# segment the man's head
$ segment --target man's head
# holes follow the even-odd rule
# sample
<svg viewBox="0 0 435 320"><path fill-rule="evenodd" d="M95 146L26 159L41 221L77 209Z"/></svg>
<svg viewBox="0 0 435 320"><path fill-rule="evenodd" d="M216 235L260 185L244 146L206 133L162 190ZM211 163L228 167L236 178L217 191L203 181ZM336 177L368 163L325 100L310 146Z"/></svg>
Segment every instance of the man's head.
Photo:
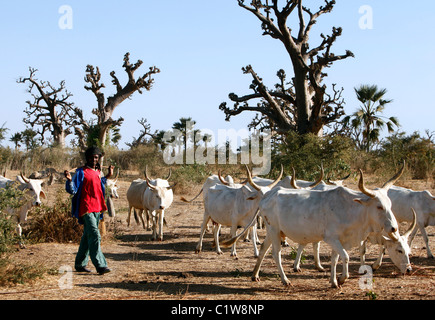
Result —
<svg viewBox="0 0 435 320"><path fill-rule="evenodd" d="M99 162L102 156L102 154L101 150L97 147L89 147L85 152L85 156L87 165L91 166L91 167L95 168Z"/></svg>

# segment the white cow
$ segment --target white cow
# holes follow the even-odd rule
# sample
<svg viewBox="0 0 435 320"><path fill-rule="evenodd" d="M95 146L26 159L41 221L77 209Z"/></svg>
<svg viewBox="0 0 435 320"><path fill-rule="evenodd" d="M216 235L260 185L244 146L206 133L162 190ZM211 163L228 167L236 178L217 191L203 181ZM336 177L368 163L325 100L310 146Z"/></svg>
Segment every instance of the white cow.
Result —
<svg viewBox="0 0 435 320"><path fill-rule="evenodd" d="M408 243L408 238L409 236L415 228L416 224L416 216L415 212L413 214L414 218L408 230L403 235L399 237L398 241L394 241L387 237L381 232L376 233L374 232L370 233L365 241L364 240L360 247L360 259L361 265L366 265L365 261L366 245L368 241L374 244L380 245L380 249L378 258L372 266L372 270L376 270L381 266L384 253L387 251L392 261L403 274L410 273L412 269L409 258L410 250ZM319 257L320 243L321 242L313 243L315 265L318 271L325 271L321 265ZM300 259L305 245L299 245L297 254L294 263L294 272L300 272Z"/></svg>
<svg viewBox="0 0 435 320"><path fill-rule="evenodd" d="M412 269L409 258L410 251L410 247L408 244L408 238L415 228L417 219L416 212L412 208L412 212L413 218L412 223L409 228L404 234L405 235L399 237L399 241L393 241L381 233L371 233L366 240L365 240L360 248L360 257L361 265L365 265L365 260L366 244L369 240L372 244L376 244L380 245L380 249L378 258L372 266L373 270L377 269L381 266L384 253L387 251L390 257L394 264L398 267L402 274L409 273L413 270ZM394 209L394 203L393 206Z"/></svg>
<svg viewBox="0 0 435 320"><path fill-rule="evenodd" d="M261 187L255 184L252 180L251 171L246 167L249 182L252 187L246 185L240 186L215 185L209 189L204 199L204 215L203 222L201 226L200 238L195 251L197 253L201 252L203 238L208 221L211 220L218 226L214 229L214 238L217 254L223 254L220 249L218 236L221 225L232 227L230 233L233 238L236 234L237 228L246 224L250 219L257 208L258 204L262 197L276 185L281 179L283 172L282 167L280 175L276 180L267 186ZM258 252L256 244L257 235L256 234L256 226L252 225L252 241L254 248L254 255L257 256ZM237 257L236 246L234 242L231 252L231 256Z"/></svg>
<svg viewBox="0 0 435 320"><path fill-rule="evenodd" d="M112 199L114 198L118 199L119 198L118 189L119 188L117 184L119 173L119 168L118 170L115 179L107 179L106 186L106 190L108 190L106 197L106 204L108 209L108 213L110 217L114 218L116 214L114 205Z"/></svg>
<svg viewBox="0 0 435 320"><path fill-rule="evenodd" d="M145 229L142 213L144 210L147 217L151 216L153 221L152 230L152 240L163 240L163 231L164 211L170 207L173 201L173 189L174 185L170 185L166 179L156 179L150 180L147 174L147 170L145 170L145 180L137 179L132 182L127 192L127 199L129 203L129 212L127 222L130 225L131 208L140 210L139 215ZM158 223L159 230L157 235L157 222Z"/></svg>
<svg viewBox="0 0 435 320"><path fill-rule="evenodd" d="M219 170L217 175L213 175L207 178L202 187L200 191L195 197L188 201L185 197L181 197L182 202L191 203L201 195L202 192L204 198L209 189L214 186L218 184L222 184L224 185L236 187L236 185L234 182L233 178L229 175L226 176L225 179L221 176L220 170Z"/></svg>
<svg viewBox="0 0 435 320"><path fill-rule="evenodd" d="M372 267L375 269L381 267L383 255L386 250L394 264L400 269L402 273L412 271L409 262L405 263L408 258L412 240L419 229L426 244L427 258L434 258L429 246L429 242L425 227L435 225L435 197L432 196L429 191L416 191L396 186L392 186L388 191L388 196L392 203L392 210L398 222L411 222L411 227L401 238L399 242L395 243L386 240L379 234L370 236L368 240L372 243L380 245L379 255ZM366 249L366 240L361 247L361 265L365 262L364 256ZM299 259L295 259L295 270L299 270ZM314 249L314 256L316 261L316 253L318 256L318 243ZM318 261L315 262L319 270L323 269ZM414 228L409 232L415 224L415 215L418 228ZM302 252L303 247L298 249L298 258Z"/></svg>
<svg viewBox="0 0 435 320"><path fill-rule="evenodd" d="M16 178L16 182L18 182L18 189L24 192L25 197L23 205L17 209L8 208L4 211L11 215L16 217L17 221L16 233L20 238L22 235L22 230L21 223L25 223L27 220L27 216L28 212L32 207L41 205L41 199L46 199L46 195L42 188L45 181L44 180L32 179L26 178L22 173ZM15 182L11 180L0 175L0 188L4 188L9 185L11 185Z"/></svg>
<svg viewBox="0 0 435 320"><path fill-rule="evenodd" d="M348 269L349 257L346 250L359 245L366 239L370 232L379 232L383 229L393 241L398 241L399 237L397 222L391 209L391 202L387 195L388 190L403 173L403 168L379 190L368 190L364 185L363 174L360 169L359 192L342 187L324 191L310 190L293 190L280 187L267 193L260 202L258 210L266 222L267 234L261 248L252 277L253 281L259 281L259 272L264 256L272 244L272 254L278 267L282 282L288 286L289 281L285 274L281 264L281 236L284 235L296 242L303 245L324 241L332 247L331 268L331 276L330 280L332 287L337 287L345 282L349 275ZM336 267L339 255L343 263L343 273L337 283L336 277ZM231 246L251 226L249 225L240 235L222 243L223 246ZM256 222L254 217L251 223Z"/></svg>
<svg viewBox="0 0 435 320"><path fill-rule="evenodd" d="M413 218L411 208L415 209L415 212L417 216L417 226L419 227L414 229L409 238L409 246L411 246L412 241L417 231L420 230L422 236L426 246L427 254L427 258L434 258L429 246L428 236L425 230L426 226L435 226L435 197L428 191L416 191L400 187L394 186L388 190L388 195L392 202L393 206L392 208L398 222L411 222Z"/></svg>

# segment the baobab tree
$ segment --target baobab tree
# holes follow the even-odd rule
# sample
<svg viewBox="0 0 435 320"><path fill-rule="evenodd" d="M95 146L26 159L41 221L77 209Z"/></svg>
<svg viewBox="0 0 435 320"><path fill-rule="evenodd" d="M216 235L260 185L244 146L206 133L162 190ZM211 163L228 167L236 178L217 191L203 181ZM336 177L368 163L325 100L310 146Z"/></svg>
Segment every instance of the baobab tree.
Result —
<svg viewBox="0 0 435 320"><path fill-rule="evenodd" d="M49 132L53 140L53 144L62 148L65 147L65 138L72 133L72 119L74 119L74 114L71 110L75 107L73 102L68 101L72 95L65 87L65 80L60 82L59 87L55 87L48 81L40 81L34 77L38 70L33 68L29 67L29 77L22 77L16 82L30 85L27 91L33 96L33 101L26 101L27 105L25 110L26 116L22 121L31 127L40 137L42 143L45 138L45 133Z"/></svg>
<svg viewBox="0 0 435 320"><path fill-rule="evenodd" d="M263 34L281 41L289 56L294 75L288 83L284 70L279 70L277 74L279 81L273 90L268 89L251 65L241 69L246 74L250 74L253 79L251 86L253 93L241 96L233 93L229 94L230 101L236 102L232 108L228 107L225 102L220 105L220 109L226 114L226 120L245 111L252 111L257 112L257 118L252 121L251 126L263 125L283 134L289 131L295 131L300 134L311 133L322 136L324 126L338 120L344 114L343 109L342 89L337 89L334 84L331 92L327 93L327 86L321 82L327 75L324 69L330 67L334 62L355 56L348 49L343 55L337 55L331 52L333 44L342 33L342 28L333 27L330 35L320 34L321 39L320 43L311 48L309 42L309 35L320 16L331 12L335 4L335 0L325 0L325 4L315 12L302 5L303 0L286 0L282 9L278 5L279 0L253 0L248 4L243 0L238 0L239 6L255 15L260 20ZM288 26L293 13L297 27L295 31ZM259 102L255 106L248 104L252 100Z"/></svg>
<svg viewBox="0 0 435 320"><path fill-rule="evenodd" d="M100 146L104 147L108 131L110 128L119 126L123 123L124 119L121 117L116 120L112 119L112 115L116 107L120 105L123 101L132 96L136 91L142 94L142 89L149 91L152 87L154 80L151 76L161 71L155 66L149 68L149 71L136 80L134 74L137 69L144 63L139 59L135 64L131 64L129 60L130 53L127 52L124 57L124 62L123 67L128 76L128 82L123 86L121 85L118 79L115 75L115 71L111 71L112 82L116 88L116 93L106 99L104 93L100 90L106 86L101 82L101 74L99 68L91 65L87 66L86 71L85 82L90 85L85 87L86 90L93 92L97 100L97 108L92 109L92 113L97 116L96 128L98 129L98 142Z"/></svg>

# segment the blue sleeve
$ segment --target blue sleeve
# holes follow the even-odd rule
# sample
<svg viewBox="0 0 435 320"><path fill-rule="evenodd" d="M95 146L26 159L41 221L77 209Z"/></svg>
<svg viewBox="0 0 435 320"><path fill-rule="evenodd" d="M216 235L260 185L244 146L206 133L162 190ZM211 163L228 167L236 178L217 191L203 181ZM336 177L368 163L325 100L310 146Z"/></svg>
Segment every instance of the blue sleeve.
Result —
<svg viewBox="0 0 435 320"><path fill-rule="evenodd" d="M66 191L70 194L75 195L77 192L83 179L79 178L83 175L83 171L81 170L77 170L71 181L66 180L66 186L65 184Z"/></svg>

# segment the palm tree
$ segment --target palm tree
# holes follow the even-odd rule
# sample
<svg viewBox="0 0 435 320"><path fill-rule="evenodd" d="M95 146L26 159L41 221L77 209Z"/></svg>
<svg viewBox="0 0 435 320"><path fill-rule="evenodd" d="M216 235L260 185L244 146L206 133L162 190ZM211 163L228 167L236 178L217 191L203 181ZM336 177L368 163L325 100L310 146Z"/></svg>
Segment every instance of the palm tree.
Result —
<svg viewBox="0 0 435 320"><path fill-rule="evenodd" d="M383 99L387 91L386 89L380 89L375 85L362 85L358 88L354 88L358 99L362 104L357 111L350 116L346 116L342 122L346 125L350 125L354 137L359 148L366 151L370 151L374 144L379 141L381 131L386 127L389 133L394 132L394 126L399 127L399 123L397 117L391 117L387 118L381 115L385 109L386 105L392 102L392 100Z"/></svg>

